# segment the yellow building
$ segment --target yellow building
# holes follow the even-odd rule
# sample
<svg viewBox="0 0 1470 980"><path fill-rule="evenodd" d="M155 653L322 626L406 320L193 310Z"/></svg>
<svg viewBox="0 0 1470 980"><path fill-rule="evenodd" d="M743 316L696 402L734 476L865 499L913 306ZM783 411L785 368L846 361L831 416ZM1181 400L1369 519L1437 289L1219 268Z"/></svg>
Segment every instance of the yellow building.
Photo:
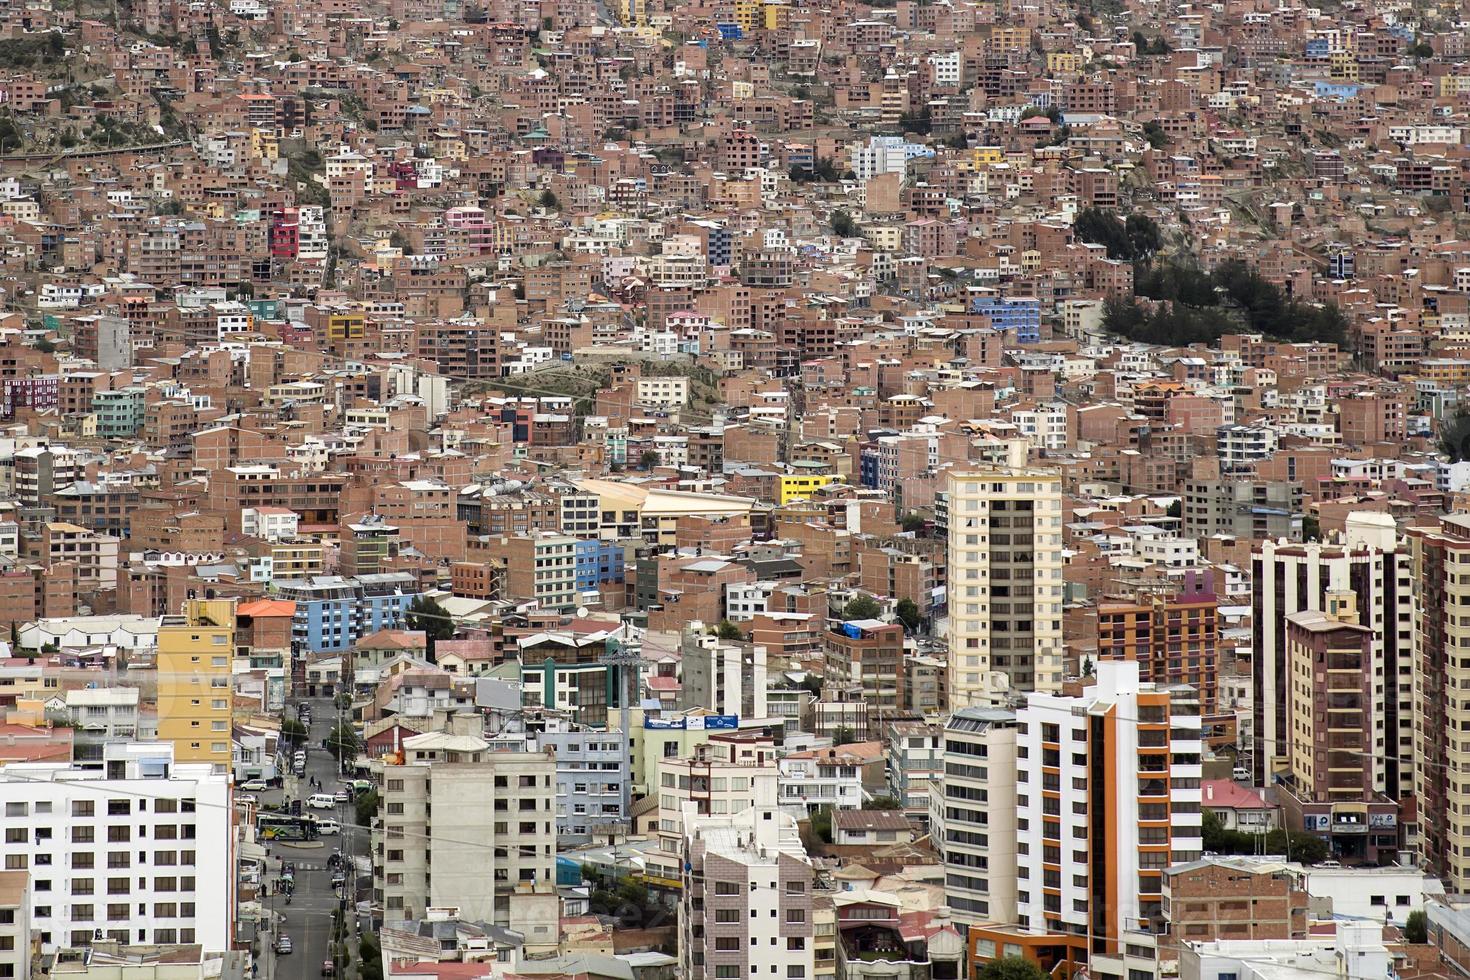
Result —
<svg viewBox="0 0 1470 980"><path fill-rule="evenodd" d="M159 739L173 743L175 762L208 762L219 772L228 772L231 764L232 697L232 666L235 625L235 600L187 600L182 616L165 616L159 625L157 650Z"/></svg>
<svg viewBox="0 0 1470 980"><path fill-rule="evenodd" d="M819 489L837 481L838 477L832 474L820 474L816 475L783 475L779 477L778 492L778 503L784 505L796 499L808 499Z"/></svg>
<svg viewBox="0 0 1470 980"><path fill-rule="evenodd" d="M1080 71L1083 63L1080 55L1075 52L1067 52L1053 51L1046 54L1048 73L1076 73Z"/></svg>
<svg viewBox="0 0 1470 980"><path fill-rule="evenodd" d="M324 547L318 542L297 541L271 545L270 552L272 567L272 578L294 578L325 574Z"/></svg>

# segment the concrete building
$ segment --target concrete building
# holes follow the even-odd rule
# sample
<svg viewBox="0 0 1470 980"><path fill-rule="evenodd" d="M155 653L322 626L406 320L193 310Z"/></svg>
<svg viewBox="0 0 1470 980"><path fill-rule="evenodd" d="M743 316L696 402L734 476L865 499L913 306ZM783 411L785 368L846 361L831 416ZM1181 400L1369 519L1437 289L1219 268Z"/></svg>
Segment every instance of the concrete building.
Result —
<svg viewBox="0 0 1470 980"><path fill-rule="evenodd" d="M228 950L234 937L236 907L235 838L228 776L201 762L177 762L170 744L132 742L107 745L102 771L65 764L15 763L0 769L0 794L7 870L30 872L31 928L39 931L42 951L92 944L96 934L125 943L199 943L210 949Z"/></svg>
<svg viewBox="0 0 1470 980"><path fill-rule="evenodd" d="M813 921L813 869L799 838L796 821L777 807L775 775L766 773L756 778L752 789L753 805L730 815L703 815L693 802L685 803L680 866L683 886L679 909L679 949L683 976L717 978L781 977L799 980L815 977Z"/></svg>
<svg viewBox="0 0 1470 980"><path fill-rule="evenodd" d="M556 810L558 842L562 845L592 842L597 836L617 833L626 826L627 814L624 808L629 798L628 738L618 730L579 729L538 733L535 737L536 749L554 754L556 769Z"/></svg>
<svg viewBox="0 0 1470 980"><path fill-rule="evenodd" d="M1128 977L1129 969L1153 969L1155 938L1163 924L1162 871L1172 863L1197 859L1202 850L1200 800L1201 750L1199 705L1188 688L1163 689L1140 682L1137 662L1099 662L1095 682L1078 696L1035 693L1028 695L1016 718L1016 775L1017 929L978 924L969 931L976 960L1045 935L1045 969L1064 959L1086 962L1093 975Z"/></svg>
<svg viewBox="0 0 1470 980"><path fill-rule="evenodd" d="M764 646L723 640L704 632L699 622L684 630L681 639L681 687L679 704L682 709L705 708L718 714L752 718L767 718L767 652Z"/></svg>
<svg viewBox="0 0 1470 980"><path fill-rule="evenodd" d="M1427 870L1446 878L1454 892L1470 888L1470 786L1454 778L1454 774L1470 769L1470 743L1459 734L1470 729L1470 702L1454 693L1470 686L1470 663L1459 650L1470 645L1470 621L1458 613L1461 605L1470 605L1470 576L1464 571L1470 564L1470 515L1442 515L1438 527L1413 528L1407 533L1412 558L1409 577L1415 586L1413 650L1418 736L1410 755L1417 763L1415 778L1421 856Z"/></svg>
<svg viewBox="0 0 1470 980"><path fill-rule="evenodd" d="M1012 712L995 709L965 708L952 713L944 727L943 775L930 790L930 834L945 866L945 901L960 924L1016 921L1016 715Z"/></svg>
<svg viewBox="0 0 1470 980"><path fill-rule="evenodd" d="M1395 975L1392 969L1393 958L1383 943L1383 927L1373 923L1338 922L1334 936L1294 940L1220 940L1184 947L1181 951L1178 976L1182 980L1314 980L1329 972L1341 980L1384 980Z"/></svg>
<svg viewBox="0 0 1470 980"><path fill-rule="evenodd" d="M826 679L860 691L864 702L876 710L877 717L892 716L901 711L907 699L906 683L904 632L903 625L873 619L842 622L823 633L824 675Z"/></svg>
<svg viewBox="0 0 1470 980"><path fill-rule="evenodd" d="M1372 790L1395 802L1412 791L1415 765L1414 739L1413 604L1409 550L1401 546L1391 516L1356 512L1348 517L1342 541L1299 544L1265 541L1253 555L1252 621L1255 668L1252 673L1252 707L1254 736L1254 776L1259 786L1269 781L1272 774L1286 767L1291 729L1288 618L1297 613L1325 611L1329 594L1353 593L1358 623L1372 630L1368 653L1375 684L1364 706L1374 733L1372 751L1358 757L1355 766L1370 768Z"/></svg>
<svg viewBox="0 0 1470 980"><path fill-rule="evenodd" d="M949 559L948 598L950 641L949 695L954 708L992 704L1000 691L1059 691L1062 677L1062 504L1060 476L1052 472L1008 469L951 474L949 482Z"/></svg>
<svg viewBox="0 0 1470 980"><path fill-rule="evenodd" d="M658 850L645 853L649 873L673 881L680 881L679 864L685 833L684 817L687 812L722 817L741 812L756 804L756 784L767 777L771 779L771 793L776 794L778 774L774 741L763 733L723 733L710 737L708 742L696 745L691 753L665 757L658 765Z"/></svg>
<svg viewBox="0 0 1470 980"><path fill-rule="evenodd" d="M518 885L554 882L556 761L552 754L494 751L488 741L471 734L432 732L403 739L403 764L373 763L379 798L379 818L373 829L374 900L386 920L421 917L427 908L458 907L464 918L510 926L511 898Z"/></svg>
<svg viewBox="0 0 1470 980"><path fill-rule="evenodd" d="M1300 540L1303 491L1300 483L1282 481L1207 480L1184 482L1183 528L1186 535L1198 538L1221 535L1243 538L1259 538Z"/></svg>
<svg viewBox="0 0 1470 980"><path fill-rule="evenodd" d="M187 600L182 615L162 617L158 630L158 738L173 745L173 758L181 763L206 762L218 773L229 773L231 764L232 702L232 665L234 653L235 600Z"/></svg>
<svg viewBox="0 0 1470 980"><path fill-rule="evenodd" d="M30 977L33 958L31 915L30 874L22 870L0 870L0 976L22 980Z"/></svg>
<svg viewBox="0 0 1470 980"><path fill-rule="evenodd" d="M67 690L64 695L66 717L73 730L73 760L78 763L101 764L106 743L119 740L131 740L139 737L139 689L127 687L89 688Z"/></svg>
<svg viewBox="0 0 1470 980"><path fill-rule="evenodd" d="M928 822L930 808L929 794L932 784L943 772L943 729L940 725L917 722L896 722L888 727L886 751L890 793L900 804L904 814L921 825Z"/></svg>
<svg viewBox="0 0 1470 980"><path fill-rule="evenodd" d="M783 807L800 807L809 815L826 806L836 810L860 809L868 798L862 783L861 768L865 760L843 748L828 748L808 751L789 752L778 760L780 800Z"/></svg>

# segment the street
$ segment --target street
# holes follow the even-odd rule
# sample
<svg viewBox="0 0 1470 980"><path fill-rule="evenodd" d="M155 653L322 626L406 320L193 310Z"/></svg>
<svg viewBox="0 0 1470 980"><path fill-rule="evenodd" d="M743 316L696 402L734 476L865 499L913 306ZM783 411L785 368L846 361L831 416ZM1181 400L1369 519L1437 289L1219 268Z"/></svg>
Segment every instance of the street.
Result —
<svg viewBox="0 0 1470 980"><path fill-rule="evenodd" d="M331 885L333 872L326 867L329 856L340 847L347 856L367 853L367 831L354 825L354 806L349 802L326 811L306 808L304 802L313 792L334 793L344 785L338 778L336 760L320 745L335 725L338 718L329 698L293 699L288 706L286 717L294 718L299 700L308 700L312 709L312 721L305 744L307 754L306 777L299 780L287 773L284 789L261 793L262 802L274 804L286 798L303 800L303 813L337 821L343 827L340 835L325 835L310 843L270 842L268 864L272 895L265 901L278 925L270 937L271 950L265 953L262 980L320 980L323 962L329 958L333 914L339 903ZM295 888L290 905L277 891L279 867L282 861L295 864ZM293 945L292 953L276 957L273 944L279 935L289 936ZM347 892L349 915L355 901L350 874ZM314 790L308 782L312 777L320 781L321 790Z"/></svg>

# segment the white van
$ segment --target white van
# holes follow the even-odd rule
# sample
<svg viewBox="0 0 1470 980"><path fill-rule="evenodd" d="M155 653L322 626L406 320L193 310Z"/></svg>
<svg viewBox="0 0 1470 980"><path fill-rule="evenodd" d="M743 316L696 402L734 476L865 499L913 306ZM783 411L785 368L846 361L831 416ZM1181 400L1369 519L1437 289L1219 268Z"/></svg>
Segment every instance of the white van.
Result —
<svg viewBox="0 0 1470 980"><path fill-rule="evenodd" d="M306 801L308 807L316 809L332 809L337 806L337 802L332 794L326 793L312 794Z"/></svg>
<svg viewBox="0 0 1470 980"><path fill-rule="evenodd" d="M316 830L319 835L334 835L340 833L341 828L339 823L333 820L317 820L315 824Z"/></svg>

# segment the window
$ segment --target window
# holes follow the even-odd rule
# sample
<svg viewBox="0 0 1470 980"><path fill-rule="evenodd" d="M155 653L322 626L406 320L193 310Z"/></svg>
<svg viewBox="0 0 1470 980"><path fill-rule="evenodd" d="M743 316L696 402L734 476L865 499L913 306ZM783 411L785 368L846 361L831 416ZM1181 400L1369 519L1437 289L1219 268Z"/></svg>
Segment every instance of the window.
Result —
<svg viewBox="0 0 1470 980"><path fill-rule="evenodd" d="M716 923L734 923L740 920L739 909L717 909L715 917Z"/></svg>
<svg viewBox="0 0 1470 980"><path fill-rule="evenodd" d="M802 923L806 921L806 913L804 909L786 909L785 921L788 923Z"/></svg>
<svg viewBox="0 0 1470 980"><path fill-rule="evenodd" d="M95 840L94 827L88 826L73 826L71 829L71 839L73 843L91 843Z"/></svg>
<svg viewBox="0 0 1470 980"><path fill-rule="evenodd" d="M738 937L716 937L715 944L716 951L738 951L740 948L740 941Z"/></svg>
<svg viewBox="0 0 1470 980"><path fill-rule="evenodd" d="M5 815L8 817L21 817L28 815L28 805L24 802L7 802L5 806Z"/></svg>
<svg viewBox="0 0 1470 980"><path fill-rule="evenodd" d="M72 817L91 817L95 815L95 810L94 801L85 800L83 801L73 801L72 806ZM74 836L72 840L77 840Z"/></svg>
<svg viewBox="0 0 1470 980"><path fill-rule="evenodd" d="M741 887L737 883L724 881L715 881L715 894L728 896L741 894Z"/></svg>

